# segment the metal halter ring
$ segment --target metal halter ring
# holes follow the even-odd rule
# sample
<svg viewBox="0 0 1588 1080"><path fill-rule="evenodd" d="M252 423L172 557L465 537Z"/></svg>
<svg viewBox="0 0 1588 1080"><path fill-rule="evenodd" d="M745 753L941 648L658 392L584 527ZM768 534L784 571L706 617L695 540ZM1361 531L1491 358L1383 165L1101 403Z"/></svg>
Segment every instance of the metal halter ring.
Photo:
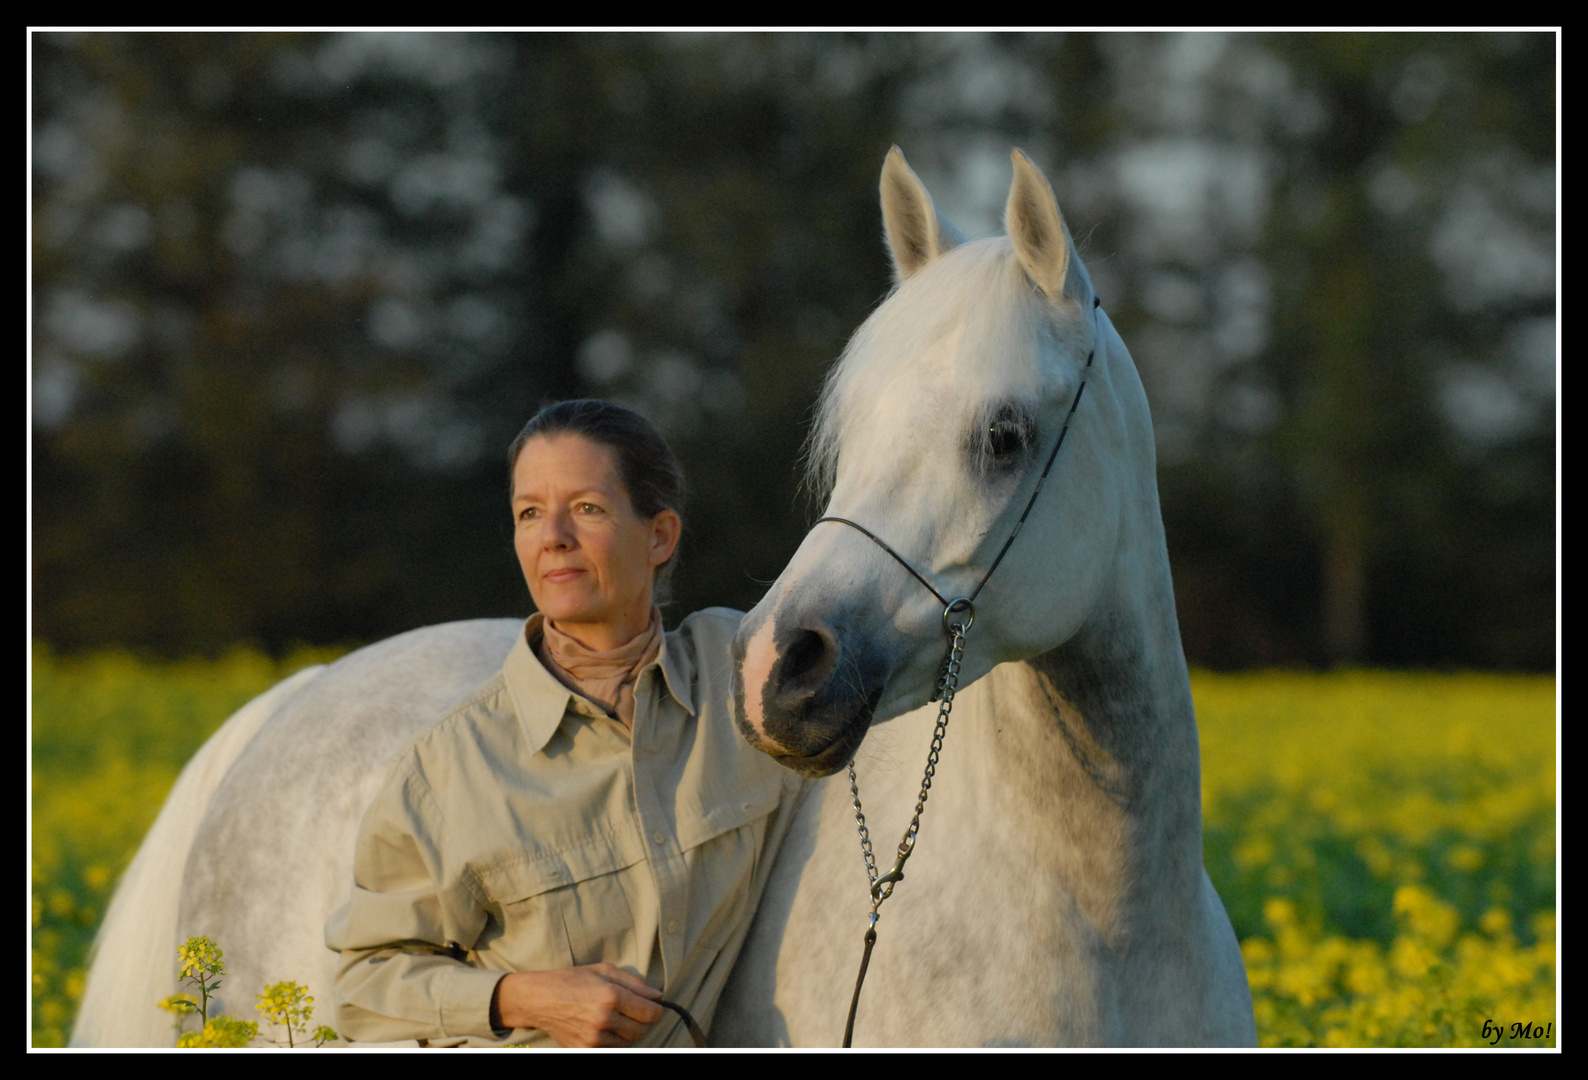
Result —
<svg viewBox="0 0 1588 1080"><path fill-rule="evenodd" d="M975 610L972 601L965 597L958 597L948 602L943 614L943 623L945 631L951 636L955 633L954 626L958 625L961 634L969 630L975 620ZM951 617L958 612L963 612L967 613L963 623L956 621L951 623Z"/></svg>

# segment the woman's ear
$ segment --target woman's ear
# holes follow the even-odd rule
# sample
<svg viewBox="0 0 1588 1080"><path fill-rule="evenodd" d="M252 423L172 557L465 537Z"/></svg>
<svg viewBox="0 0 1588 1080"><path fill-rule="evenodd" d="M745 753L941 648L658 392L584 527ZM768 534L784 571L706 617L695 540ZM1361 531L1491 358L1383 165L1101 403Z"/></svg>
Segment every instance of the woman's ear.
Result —
<svg viewBox="0 0 1588 1080"><path fill-rule="evenodd" d="M651 520L652 544L650 556L650 565L656 567L666 562L673 554L679 541L681 532L681 520L678 514L670 509L663 509Z"/></svg>

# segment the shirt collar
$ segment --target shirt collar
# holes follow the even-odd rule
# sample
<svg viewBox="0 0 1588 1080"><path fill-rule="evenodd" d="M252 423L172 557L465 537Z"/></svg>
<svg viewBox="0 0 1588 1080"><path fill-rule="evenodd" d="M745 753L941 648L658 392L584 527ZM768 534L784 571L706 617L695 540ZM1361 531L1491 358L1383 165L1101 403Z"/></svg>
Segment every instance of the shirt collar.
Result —
<svg viewBox="0 0 1588 1080"><path fill-rule="evenodd" d="M532 753L539 753L556 732L576 695L545 669L529 642L541 634L543 614L537 612L527 620L504 662L503 677L516 713L527 736ZM686 645L679 640L680 635L664 633L662 647L654 664L659 667L668 692L689 715L696 715L693 693L695 667Z"/></svg>
<svg viewBox="0 0 1588 1080"><path fill-rule="evenodd" d="M682 640L683 635L676 632L669 634L664 632L662 648L659 653L658 662L669 693L690 716L696 716L696 708L693 693L697 673L692 652Z"/></svg>

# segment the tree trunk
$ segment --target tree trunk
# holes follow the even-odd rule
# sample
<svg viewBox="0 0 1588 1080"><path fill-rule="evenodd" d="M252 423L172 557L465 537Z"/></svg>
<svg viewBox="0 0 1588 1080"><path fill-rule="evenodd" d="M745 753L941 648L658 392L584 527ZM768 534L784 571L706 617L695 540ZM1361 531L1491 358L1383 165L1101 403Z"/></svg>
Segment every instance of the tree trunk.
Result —
<svg viewBox="0 0 1588 1080"><path fill-rule="evenodd" d="M1365 652L1364 614L1366 590L1366 546L1360 526L1353 522L1336 522L1327 534L1324 555L1323 605L1325 644L1329 660L1336 664L1360 662Z"/></svg>

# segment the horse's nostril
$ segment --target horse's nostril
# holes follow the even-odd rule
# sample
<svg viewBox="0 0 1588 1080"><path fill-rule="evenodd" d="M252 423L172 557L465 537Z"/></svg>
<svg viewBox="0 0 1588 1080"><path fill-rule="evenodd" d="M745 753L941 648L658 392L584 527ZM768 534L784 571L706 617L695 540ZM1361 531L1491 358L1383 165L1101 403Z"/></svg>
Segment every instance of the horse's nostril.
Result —
<svg viewBox="0 0 1588 1080"><path fill-rule="evenodd" d="M827 649L827 642L822 636L811 630L799 629L786 648L783 663L783 680L785 684L801 682L809 674L821 666Z"/></svg>

